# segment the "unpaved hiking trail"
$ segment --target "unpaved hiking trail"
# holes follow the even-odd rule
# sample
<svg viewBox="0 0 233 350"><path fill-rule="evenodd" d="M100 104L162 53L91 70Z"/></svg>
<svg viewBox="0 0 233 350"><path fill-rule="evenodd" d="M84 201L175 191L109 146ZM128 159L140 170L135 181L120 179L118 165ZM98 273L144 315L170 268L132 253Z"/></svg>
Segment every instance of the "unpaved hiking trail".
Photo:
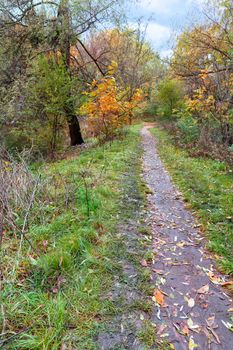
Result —
<svg viewBox="0 0 233 350"><path fill-rule="evenodd" d="M144 151L143 163L144 175L145 180L152 193L148 196L151 226L153 235L153 249L155 256L153 263L150 267L152 271L153 283L157 285L158 291L154 299L155 305L151 321L157 324L157 331L160 335L164 335L176 350L188 349L213 350L233 350L233 333L226 327L229 320L229 310L232 306L232 301L220 284L226 279L215 270L214 263L209 254L204 248L205 243L203 237L198 231L198 226L194 217L185 207L180 195L174 186L156 150L156 141L148 129L152 126L145 124L141 132ZM156 306L156 300L160 302L160 306Z"/></svg>

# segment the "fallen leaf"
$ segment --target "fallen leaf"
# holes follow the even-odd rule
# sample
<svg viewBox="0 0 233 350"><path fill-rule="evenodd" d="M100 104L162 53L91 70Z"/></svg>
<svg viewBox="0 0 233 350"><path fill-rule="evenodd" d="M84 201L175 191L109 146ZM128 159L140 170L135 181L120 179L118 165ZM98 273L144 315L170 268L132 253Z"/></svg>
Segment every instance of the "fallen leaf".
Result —
<svg viewBox="0 0 233 350"><path fill-rule="evenodd" d="M167 338L169 335L169 333L164 333L159 336L162 338Z"/></svg>
<svg viewBox="0 0 233 350"><path fill-rule="evenodd" d="M185 244L185 242L180 242L175 245L181 248L183 248Z"/></svg>
<svg viewBox="0 0 233 350"><path fill-rule="evenodd" d="M209 317L206 321L206 322L210 328L211 327L214 325L215 320L215 316L213 316Z"/></svg>
<svg viewBox="0 0 233 350"><path fill-rule="evenodd" d="M162 334L167 327L167 325L165 324L161 324L163 325L160 325L157 331L157 334L160 335Z"/></svg>
<svg viewBox="0 0 233 350"><path fill-rule="evenodd" d="M189 334L189 329L187 325L185 323L184 325L181 330L182 330L182 333L186 336L190 335Z"/></svg>
<svg viewBox="0 0 233 350"><path fill-rule="evenodd" d="M191 350L193 350L199 346L196 344L195 343L192 336L189 338L189 340L188 349Z"/></svg>
<svg viewBox="0 0 233 350"><path fill-rule="evenodd" d="M188 324L189 329L194 330L199 328L199 325L195 324L197 325L194 324L191 318L190 317L187 321L187 326Z"/></svg>
<svg viewBox="0 0 233 350"><path fill-rule="evenodd" d="M156 269L152 269L152 271L157 273L158 274L163 275L164 273L164 271L162 270Z"/></svg>
<svg viewBox="0 0 233 350"><path fill-rule="evenodd" d="M148 266L147 261L144 259L142 259L140 263L142 265L140 266L147 267Z"/></svg>
<svg viewBox="0 0 233 350"><path fill-rule="evenodd" d="M224 326L229 329L229 330L233 332L233 324L229 322L224 322L226 321L221 320Z"/></svg>
<svg viewBox="0 0 233 350"><path fill-rule="evenodd" d="M217 334L213 329L214 328L208 327L207 328L212 334L216 340L218 344L221 344L220 340Z"/></svg>
<svg viewBox="0 0 233 350"><path fill-rule="evenodd" d="M164 296L162 292L158 289L155 289L154 292L153 301L157 302L160 306L163 306L164 304Z"/></svg>
<svg viewBox="0 0 233 350"><path fill-rule="evenodd" d="M195 303L195 300L193 298L189 298L191 299L188 299L188 305L190 308L194 307Z"/></svg>
<svg viewBox="0 0 233 350"><path fill-rule="evenodd" d="M180 329L179 325L178 325L175 323L173 323L173 325L177 331L177 332L181 334L181 329Z"/></svg>
<svg viewBox="0 0 233 350"><path fill-rule="evenodd" d="M161 312L160 307L158 307L158 310L156 315L159 320L161 320L160 314Z"/></svg>
<svg viewBox="0 0 233 350"><path fill-rule="evenodd" d="M209 291L209 285L207 284L197 290L197 293L200 294L207 294Z"/></svg>
<svg viewBox="0 0 233 350"><path fill-rule="evenodd" d="M229 286L233 285L233 281L229 281L221 283L222 286Z"/></svg>
<svg viewBox="0 0 233 350"><path fill-rule="evenodd" d="M222 282L221 278L217 276L214 275L212 271L211 271L206 275L208 275L212 283L216 284L217 285L221 284Z"/></svg>

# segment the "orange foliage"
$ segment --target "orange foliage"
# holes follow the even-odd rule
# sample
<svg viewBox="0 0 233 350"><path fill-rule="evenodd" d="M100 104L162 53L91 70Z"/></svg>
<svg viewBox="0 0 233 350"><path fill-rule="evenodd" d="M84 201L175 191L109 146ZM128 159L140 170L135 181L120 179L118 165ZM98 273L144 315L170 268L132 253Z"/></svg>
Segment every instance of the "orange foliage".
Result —
<svg viewBox="0 0 233 350"><path fill-rule="evenodd" d="M90 128L96 136L98 136L106 140L112 139L115 135L118 129L132 121L134 110L142 100L142 92L139 90L136 91L131 101L123 101L123 92L119 90L115 79L112 75L117 67L117 63L113 62L109 68L109 75L103 78L98 83L95 79L92 83L90 91L86 93L88 100L81 108L81 113L88 115L88 123Z"/></svg>

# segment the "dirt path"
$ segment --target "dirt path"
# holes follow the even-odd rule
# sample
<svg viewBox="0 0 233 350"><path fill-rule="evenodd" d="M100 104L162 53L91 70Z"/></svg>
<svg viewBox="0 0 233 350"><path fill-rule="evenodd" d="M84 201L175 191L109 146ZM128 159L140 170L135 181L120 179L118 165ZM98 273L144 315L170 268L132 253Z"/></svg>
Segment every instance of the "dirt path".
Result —
<svg viewBox="0 0 233 350"><path fill-rule="evenodd" d="M186 349L217 350L233 350L233 333L226 327L229 320L229 310L232 306L232 301L225 293L225 289L219 284L225 281L224 277L215 271L214 264L204 246L204 239L198 231L198 226L193 216L185 207L180 195L172 183L170 178L161 161L156 150L156 141L149 131L150 125L143 127L141 132L144 151L143 165L144 169L144 177L152 193L148 198L150 207L150 218L153 234L153 248L155 255L153 263L150 267L152 270L153 282L157 287L154 298L155 304L152 321L158 325L158 333L168 339L174 346L176 350ZM157 301L159 306L155 305Z"/></svg>

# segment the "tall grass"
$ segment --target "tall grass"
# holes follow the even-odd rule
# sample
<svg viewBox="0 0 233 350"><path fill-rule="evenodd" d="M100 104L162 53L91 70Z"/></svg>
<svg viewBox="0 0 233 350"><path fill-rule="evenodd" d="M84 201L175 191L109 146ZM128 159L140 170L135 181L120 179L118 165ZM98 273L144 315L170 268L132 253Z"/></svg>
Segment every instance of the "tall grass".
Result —
<svg viewBox="0 0 233 350"><path fill-rule="evenodd" d="M60 178L59 182L49 181L50 185L43 188L49 200L42 209L38 207L33 209L38 211L38 220L34 215L27 234L35 250L24 240L14 279L10 278L11 271L18 245L18 238L12 235L10 231L5 233L3 243L1 255L1 261L4 266L1 290L2 309L0 314L1 330L0 347L7 349L60 349L64 348L89 349L95 349L94 334L101 325L101 316L108 309L110 313L114 308L111 301L101 299L102 292L110 287L114 272L116 267L111 258L115 240L120 198L121 176L130 164L132 154L138 151L139 136L137 127L132 127L124 140L116 140L111 143L97 148L84 151L79 157L45 165L41 171L42 178L51 179ZM67 185L70 188L67 199Z"/></svg>

